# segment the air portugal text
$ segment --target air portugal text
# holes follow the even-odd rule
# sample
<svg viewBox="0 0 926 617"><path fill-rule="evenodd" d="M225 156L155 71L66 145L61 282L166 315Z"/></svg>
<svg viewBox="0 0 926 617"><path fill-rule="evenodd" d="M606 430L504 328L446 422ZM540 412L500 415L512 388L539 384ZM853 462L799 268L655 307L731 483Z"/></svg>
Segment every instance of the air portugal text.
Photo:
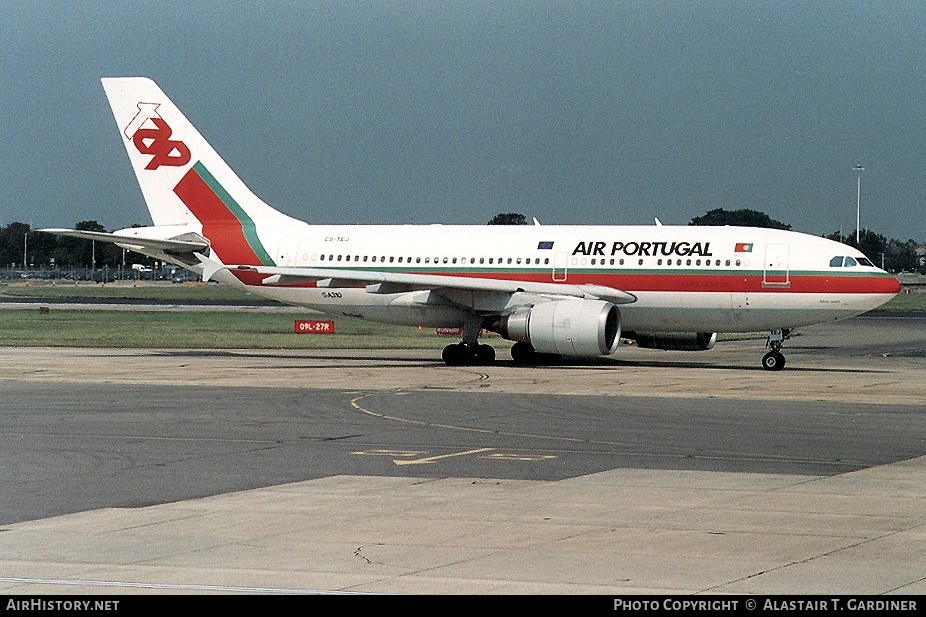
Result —
<svg viewBox="0 0 926 617"><path fill-rule="evenodd" d="M626 256L670 256L687 257L692 256L709 257L713 255L710 249L710 242L637 242L633 241L629 242L616 241L610 244L610 249L607 242L599 241L580 241L571 255L597 256L614 255L622 254Z"/></svg>

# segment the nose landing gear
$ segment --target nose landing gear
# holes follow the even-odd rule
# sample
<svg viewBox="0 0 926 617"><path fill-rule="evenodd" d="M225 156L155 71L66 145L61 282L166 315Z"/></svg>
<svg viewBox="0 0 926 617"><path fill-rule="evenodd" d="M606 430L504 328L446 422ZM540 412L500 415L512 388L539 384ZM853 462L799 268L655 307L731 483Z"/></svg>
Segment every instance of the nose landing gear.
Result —
<svg viewBox="0 0 926 617"><path fill-rule="evenodd" d="M762 367L766 370L775 371L779 371L783 369L785 365L785 357L780 351L783 341L789 337L790 330L777 329L770 331L766 346L772 350L763 356L762 361Z"/></svg>

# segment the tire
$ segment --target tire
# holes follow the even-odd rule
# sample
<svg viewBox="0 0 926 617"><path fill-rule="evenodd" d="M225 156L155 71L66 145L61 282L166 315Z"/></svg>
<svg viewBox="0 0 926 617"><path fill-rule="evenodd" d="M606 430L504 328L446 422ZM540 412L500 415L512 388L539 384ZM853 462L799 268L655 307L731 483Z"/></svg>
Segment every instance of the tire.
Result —
<svg viewBox="0 0 926 617"><path fill-rule="evenodd" d="M516 342L511 348L511 355L515 364L525 365L533 363L535 352L533 348L529 343L521 342Z"/></svg>
<svg viewBox="0 0 926 617"><path fill-rule="evenodd" d="M477 346L476 355L476 359L479 365L490 365L494 364L496 356L494 348L489 345L481 344Z"/></svg>
<svg viewBox="0 0 926 617"><path fill-rule="evenodd" d="M780 352L770 352L764 355L762 361L762 366L765 370L774 371L779 371L783 369L785 364L785 358Z"/></svg>
<svg viewBox="0 0 926 617"><path fill-rule="evenodd" d="M463 353L459 344L452 344L445 347L442 352L442 359L447 366L458 366L463 364Z"/></svg>

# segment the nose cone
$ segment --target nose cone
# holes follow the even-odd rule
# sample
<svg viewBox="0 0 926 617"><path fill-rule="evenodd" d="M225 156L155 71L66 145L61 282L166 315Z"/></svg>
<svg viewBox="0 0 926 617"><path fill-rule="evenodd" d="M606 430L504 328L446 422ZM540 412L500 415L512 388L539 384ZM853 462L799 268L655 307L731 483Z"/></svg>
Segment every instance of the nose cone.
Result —
<svg viewBox="0 0 926 617"><path fill-rule="evenodd" d="M881 269L877 269L877 275L864 277L864 289L859 289L859 293L884 294L890 294L895 295L901 291L902 287L901 282L893 275Z"/></svg>
<svg viewBox="0 0 926 617"><path fill-rule="evenodd" d="M865 279L864 289L859 290L860 294L859 299L861 303L867 305L867 310L871 310L879 307L886 303L896 296L901 290L901 283L897 278L887 272L881 271L881 276L867 277Z"/></svg>
<svg viewBox="0 0 926 617"><path fill-rule="evenodd" d="M901 291L901 284L899 280L892 276L886 277L889 282L887 293L891 293L895 294L895 295Z"/></svg>

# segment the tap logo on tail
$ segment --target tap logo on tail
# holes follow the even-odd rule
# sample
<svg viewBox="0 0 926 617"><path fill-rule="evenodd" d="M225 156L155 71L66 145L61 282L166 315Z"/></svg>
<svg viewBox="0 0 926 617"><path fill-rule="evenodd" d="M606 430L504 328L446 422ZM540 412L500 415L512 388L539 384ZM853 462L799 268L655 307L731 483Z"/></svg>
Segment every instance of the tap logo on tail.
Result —
<svg viewBox="0 0 926 617"><path fill-rule="evenodd" d="M182 166L188 164L191 158L190 150L183 141L169 139L172 135L172 129L156 110L161 104L138 102L139 111L129 124L124 128L124 135L132 141L138 151L142 154L153 156L144 169L154 170L161 166Z"/></svg>

